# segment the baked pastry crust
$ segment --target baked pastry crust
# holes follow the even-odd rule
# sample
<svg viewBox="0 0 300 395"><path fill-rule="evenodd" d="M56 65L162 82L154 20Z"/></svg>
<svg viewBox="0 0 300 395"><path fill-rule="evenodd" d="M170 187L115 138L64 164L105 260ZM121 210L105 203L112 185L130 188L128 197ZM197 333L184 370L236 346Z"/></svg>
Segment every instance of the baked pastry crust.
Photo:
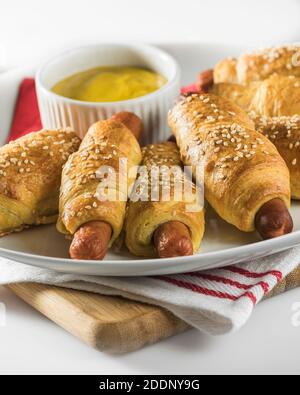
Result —
<svg viewBox="0 0 300 395"><path fill-rule="evenodd" d="M255 122L257 131L265 135L269 139L271 140L278 150L280 154L285 161L289 169L291 177L291 188L292 198L296 200L300 200L300 115L296 115L288 117L283 116L279 117L261 117L254 113L250 114Z"/></svg>
<svg viewBox="0 0 300 395"><path fill-rule="evenodd" d="M238 79L237 78L237 70L238 60L235 58L230 57L228 58L223 60L219 62L216 66L214 70L214 82L216 83L220 83L224 82L229 83L237 83Z"/></svg>
<svg viewBox="0 0 300 395"><path fill-rule="evenodd" d="M222 61L215 66L214 77L215 83L220 83L225 82L230 83L247 84L256 81L260 81L266 79L275 73L285 76L291 76L300 77L300 45L290 45L286 46L266 49L249 54L246 54L237 59L227 59Z"/></svg>
<svg viewBox="0 0 300 395"><path fill-rule="evenodd" d="M32 133L25 136L0 148L0 236L20 231L29 226L52 223L56 221L58 212L58 202L62 168L70 155L77 150L80 144L80 140L73 131L66 130L43 130L43 131Z"/></svg>
<svg viewBox="0 0 300 395"><path fill-rule="evenodd" d="M292 197L295 199L300 199L300 113L300 79L292 76L289 77L277 75L273 76L261 82L252 83L246 86L242 85L226 83L216 84L212 87L212 92L218 95L231 100L248 112L253 120L258 131L268 137L276 147L290 169Z"/></svg>
<svg viewBox="0 0 300 395"><path fill-rule="evenodd" d="M152 183L159 184L156 201L148 199L150 201L129 201L125 228L126 234L126 244L129 250L136 256L151 257L156 257L156 253L153 242L153 237L155 232L159 226L170 221L179 221L186 225L190 231L194 252L198 252L204 233L204 209L199 200L197 200L195 185L190 181L192 188L192 192L183 194L180 199L176 198L176 186L180 185L180 191L184 181L184 176L180 154L176 144L170 142L166 142L161 144L149 145L143 149L143 160L142 165L147 168L147 176ZM176 170L175 176L170 178L171 182L167 201L164 201L163 192L161 188L164 184L162 172L156 179L150 175L152 166L164 166L167 170L175 166ZM151 197L150 183L144 187L149 186L148 197ZM193 211L189 210L188 204L193 206Z"/></svg>
<svg viewBox="0 0 300 395"><path fill-rule="evenodd" d="M289 116L293 116L296 114L300 114L300 78L277 75L274 75L269 78L260 82L251 83L247 85L243 85L227 83L214 84L211 90L212 93L230 100L248 112L253 111L262 116L268 117Z"/></svg>
<svg viewBox="0 0 300 395"><path fill-rule="evenodd" d="M124 221L128 194L136 178L137 167L142 159L141 149L138 142L130 130L122 123L111 120L97 122L91 126L82 143L78 152L71 155L63 170L60 200L60 213L57 228L62 233L73 235L82 225L92 221L103 221L111 225L113 232L110 247L121 233ZM115 200L99 201L98 189L100 181L105 181L98 176L98 171L102 166L113 169L116 176L116 184L107 186L109 190L116 193ZM120 159L127 160L127 173L120 165ZM127 185L122 185L121 174L127 181Z"/></svg>
<svg viewBox="0 0 300 395"><path fill-rule="evenodd" d="M250 232L255 230L255 217L259 209L267 202L275 198L281 198L289 208L290 204L290 182L288 168L275 147L266 137L255 130L253 123L245 112L233 103L223 98L210 94L203 95L193 95L185 99L176 105L169 115L169 124L176 138L180 149L183 162L187 165L203 167L204 173L205 197L211 205L222 218L242 231Z"/></svg>

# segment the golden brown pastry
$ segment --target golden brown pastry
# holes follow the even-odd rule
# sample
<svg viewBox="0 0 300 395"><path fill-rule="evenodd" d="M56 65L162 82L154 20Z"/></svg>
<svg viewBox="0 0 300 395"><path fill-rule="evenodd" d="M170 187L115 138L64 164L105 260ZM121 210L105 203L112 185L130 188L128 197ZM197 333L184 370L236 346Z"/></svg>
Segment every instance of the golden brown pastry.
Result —
<svg viewBox="0 0 300 395"><path fill-rule="evenodd" d="M214 74L214 83L221 83L225 82L230 83L247 84L251 82L264 80L265 79L276 73L285 76L291 76L300 77L300 46L296 44L275 48L270 48L255 52L251 54L246 54L237 59L231 58L222 61L215 67Z"/></svg>
<svg viewBox="0 0 300 395"><path fill-rule="evenodd" d="M290 232L292 228L292 221L288 211L290 204L290 182L288 168L275 147L266 137L255 131L253 123L243 110L226 99L209 94L190 96L184 99L169 113L169 124L177 140L184 164L203 168L205 177L204 183L206 199L221 217L241 230L247 232L251 232L257 229L263 238L270 238Z"/></svg>
<svg viewBox="0 0 300 395"><path fill-rule="evenodd" d="M255 123L256 129L270 139L280 153L287 164L291 174L292 196L295 199L300 199L300 183L299 179L300 163L300 78L275 75L261 82L250 84L246 86L235 84L223 83L214 85L211 91L218 95L231 100L248 112Z"/></svg>
<svg viewBox="0 0 300 395"><path fill-rule="evenodd" d="M197 199L195 185L191 185L192 187L190 194L185 194L178 198L176 196L176 189L175 185L182 187L184 179L184 175L179 151L175 143L171 142L165 142L165 143L147 146L143 150L143 160L142 164L147 168L147 176L156 186L156 191L157 197L156 201L149 199L144 201L133 199L129 203L125 228L126 234L126 243L129 250L137 256L152 257L158 256L162 258L190 255L198 250L204 233L204 211L202 206ZM156 177L151 177L151 170L152 166L164 166L169 169L175 166L176 170L175 175L171 179L170 188L165 199L162 188L165 184L163 173ZM140 194L146 193L150 199L151 197L150 185L143 184L138 177L136 188L141 187ZM193 210L189 210L189 205L193 205Z"/></svg>
<svg viewBox="0 0 300 395"><path fill-rule="evenodd" d="M300 78L277 75L274 75L269 78L261 82L251 83L247 86L243 85L226 83L214 84L210 92L231 100L248 112L253 111L259 115L268 117L281 116L293 116L296 114L300 114Z"/></svg>
<svg viewBox="0 0 300 395"><path fill-rule="evenodd" d="M248 85L242 85L235 83L216 83L209 89L209 93L216 94L214 95L220 96L231 101L246 111L249 112L253 101L256 94L258 90L261 85L261 81L257 83L252 83Z"/></svg>
<svg viewBox="0 0 300 395"><path fill-rule="evenodd" d="M0 235L2 236L13 232L20 231L25 228L32 225L48 224L56 221L58 212L59 188L60 188L62 168L70 155L77 150L80 144L80 139L72 132L68 130L43 130L43 131L32 133L0 148Z"/></svg>
<svg viewBox="0 0 300 395"><path fill-rule="evenodd" d="M262 117L254 113L250 114L255 122L257 131L263 134L272 141L285 161L289 169L291 178L291 188L292 198L298 200L300 199L300 115L298 115L287 117L283 116L279 117Z"/></svg>
<svg viewBox="0 0 300 395"><path fill-rule="evenodd" d="M78 152L71 155L63 170L60 200L60 214L57 226L59 231L74 237L70 252L71 258L82 259L103 259L106 251L120 235L124 222L128 193L135 181L136 173L133 169L140 164L142 156L139 144L130 127L138 128L136 120L140 120L132 113L127 118L122 116L99 122L91 126L82 143ZM111 168L115 172L116 182L108 185L107 191L116 194L105 201L99 197L99 183L104 181L105 176L100 176L98 171L103 167ZM122 166L121 160L127 160L127 169ZM123 185L120 176L128 183Z"/></svg>

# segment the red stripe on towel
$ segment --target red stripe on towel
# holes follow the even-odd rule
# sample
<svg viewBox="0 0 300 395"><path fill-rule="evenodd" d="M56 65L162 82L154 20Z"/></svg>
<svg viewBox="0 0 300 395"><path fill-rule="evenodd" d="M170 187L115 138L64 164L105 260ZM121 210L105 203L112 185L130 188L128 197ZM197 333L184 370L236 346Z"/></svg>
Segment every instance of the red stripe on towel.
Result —
<svg viewBox="0 0 300 395"><path fill-rule="evenodd" d="M259 282L260 283L252 284L250 285L241 283L227 278L214 275L207 274L203 274L198 272L194 273L190 273L187 275L194 277L201 278L205 280L212 281L224 284L225 285L229 285L236 288L244 290L248 290L254 287L255 286L261 286L264 292L267 293L269 290L269 284L263 281Z"/></svg>
<svg viewBox="0 0 300 395"><path fill-rule="evenodd" d="M250 272L250 271L233 266L231 266L223 268L223 270L227 270L233 273L235 273L243 275L246 277L251 278L261 278L270 275L274 275L272 276L276 277L278 283L282 280L283 276L283 274L279 271L271 271L262 273Z"/></svg>
<svg viewBox="0 0 300 395"><path fill-rule="evenodd" d="M195 284L169 277L165 276L158 276L154 278L160 280L182 288L188 289L196 293L202 294L208 296L216 297L221 299L225 299L233 301L235 301L243 297L247 297L248 298L252 301L254 305L258 302L255 296L252 292L247 292L239 296L231 295L231 294L213 290L205 288Z"/></svg>

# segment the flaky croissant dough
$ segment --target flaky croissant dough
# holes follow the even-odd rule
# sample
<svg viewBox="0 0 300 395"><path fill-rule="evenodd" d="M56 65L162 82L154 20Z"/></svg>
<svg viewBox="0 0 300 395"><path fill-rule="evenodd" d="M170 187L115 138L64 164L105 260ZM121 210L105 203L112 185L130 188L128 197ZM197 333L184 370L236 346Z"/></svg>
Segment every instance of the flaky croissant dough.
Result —
<svg viewBox="0 0 300 395"><path fill-rule="evenodd" d="M215 83L220 83L225 82L230 83L247 84L251 82L264 80L275 73L287 76L291 76L300 77L300 45L295 44L281 47L264 49L264 50L255 52L251 54L246 54L237 59L233 58L229 58L222 61L217 64L214 70L214 79Z"/></svg>
<svg viewBox="0 0 300 395"><path fill-rule="evenodd" d="M222 218L242 231L250 232L255 230L255 217L259 209L267 202L275 198L281 198L289 208L290 204L290 182L288 168L275 147L266 137L255 131L253 123L244 111L233 103L223 98L210 94L203 95L193 95L178 103L169 115L169 124L177 140L183 161L186 165L199 166L204 170L205 197L211 205Z"/></svg>
<svg viewBox="0 0 300 395"><path fill-rule="evenodd" d="M77 150L80 144L80 139L72 132L68 130L44 130L39 132L29 134L0 148L0 236L19 231L31 225L48 224L56 221L58 212L59 189L61 181L61 176L62 168L71 153Z"/></svg>
<svg viewBox="0 0 300 395"><path fill-rule="evenodd" d="M149 145L143 149L143 160L142 165L147 167L149 180L155 183L155 179L150 176L152 166L164 166L168 168L176 166L179 175L171 178L170 197L170 201L163 201L162 194L162 189L163 179L161 174L159 180L160 184L158 201L129 201L125 228L126 236L126 244L129 250L136 256L155 257L156 253L153 243L153 237L155 232L161 224L171 221L178 221L183 223L189 228L193 244L194 252L198 251L204 232L204 210L196 195L195 184L192 185L193 192L189 194L184 194L182 199L175 198L175 191L174 182L178 185L183 183L184 179L184 175L179 151L175 143L169 142L159 144ZM189 211L189 205L193 205L193 211ZM149 197L151 197L151 192L149 188Z"/></svg>
<svg viewBox="0 0 300 395"><path fill-rule="evenodd" d="M287 164L290 171L292 196L295 199L300 199L300 97L300 78L275 75L261 82L252 83L247 86L227 83L215 84L211 91L215 94L231 100L248 112L255 123L257 131L263 134L271 140L278 150Z"/></svg>
<svg viewBox="0 0 300 395"><path fill-rule="evenodd" d="M283 76L276 74L263 81L251 83L247 85L243 85L227 83L214 84L211 90L211 93L218 95L233 101L233 102L249 112L254 112L262 116L268 117L289 116L293 116L296 114L300 114L300 78Z"/></svg>
<svg viewBox="0 0 300 395"><path fill-rule="evenodd" d="M59 218L57 227L60 232L67 234L74 235L81 225L94 221L103 221L111 225L113 232L110 247L121 233L125 216L128 192L134 183L137 169L133 171L140 163L142 159L141 149L138 142L130 130L121 123L113 120L99 121L91 126L82 143L78 152L71 155L63 170L60 200ZM117 192L115 201L99 201L97 190L99 183L104 180L99 179L96 173L102 166L111 167L116 173L116 185L109 187ZM127 160L127 174L123 173L120 166L120 159ZM120 184L120 171L127 180L127 188Z"/></svg>
<svg viewBox="0 0 300 395"><path fill-rule="evenodd" d="M252 112L251 116L255 123L257 131L265 135L269 139L271 140L276 147L289 168L291 181L291 190L292 198L296 200L300 200L300 115L296 115L288 117L283 116L279 117L262 117Z"/></svg>

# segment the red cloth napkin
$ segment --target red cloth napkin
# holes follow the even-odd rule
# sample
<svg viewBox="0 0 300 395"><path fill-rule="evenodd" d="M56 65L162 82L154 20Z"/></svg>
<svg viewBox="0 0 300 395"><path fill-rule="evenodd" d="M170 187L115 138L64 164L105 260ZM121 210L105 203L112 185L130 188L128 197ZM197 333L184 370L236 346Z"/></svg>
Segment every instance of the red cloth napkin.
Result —
<svg viewBox="0 0 300 395"><path fill-rule="evenodd" d="M181 88L181 94L184 94L199 93L199 89L197 85L196 84L192 84Z"/></svg>
<svg viewBox="0 0 300 395"><path fill-rule="evenodd" d="M42 129L42 125L39 111L36 92L34 79L30 78L25 78L22 82L20 86L19 92L14 115L8 139L8 141L14 140L27 134L33 131L38 131Z"/></svg>

